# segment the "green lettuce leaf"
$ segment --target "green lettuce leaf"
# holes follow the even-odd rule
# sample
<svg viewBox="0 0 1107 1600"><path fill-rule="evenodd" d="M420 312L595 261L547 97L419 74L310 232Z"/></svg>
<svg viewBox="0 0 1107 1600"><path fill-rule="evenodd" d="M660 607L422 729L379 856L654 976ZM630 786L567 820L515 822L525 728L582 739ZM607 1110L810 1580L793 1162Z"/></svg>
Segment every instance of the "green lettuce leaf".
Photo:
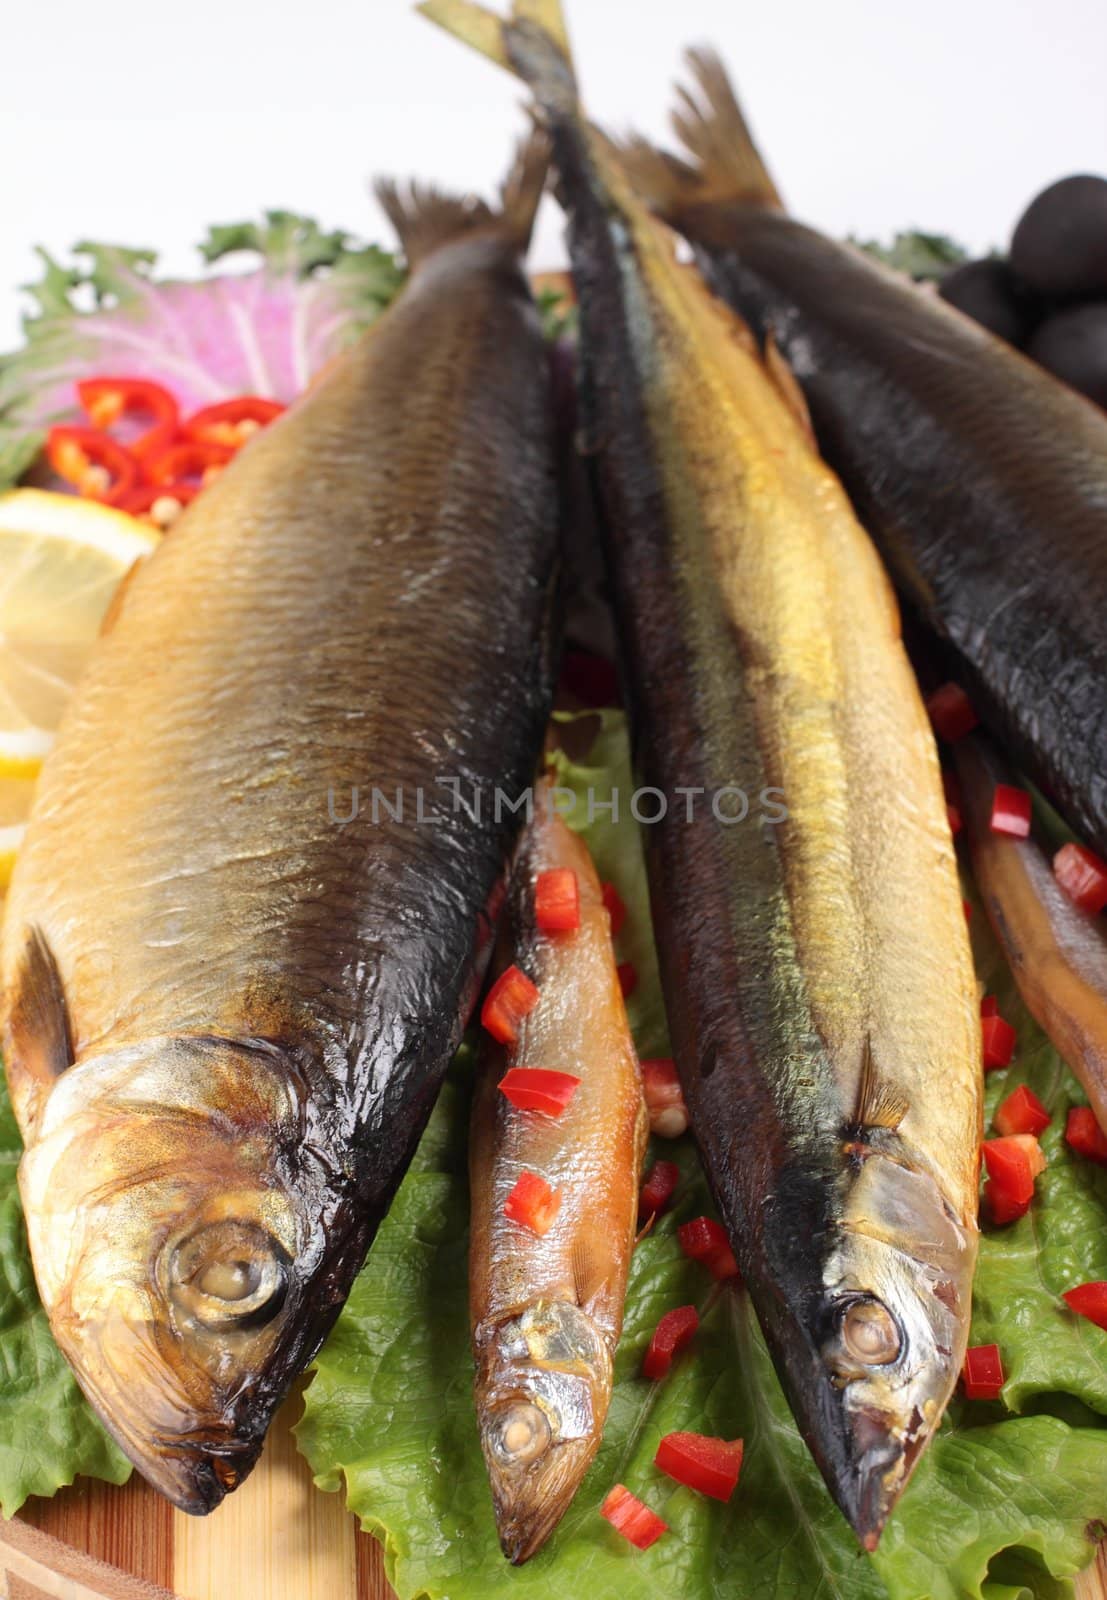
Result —
<svg viewBox="0 0 1107 1600"><path fill-rule="evenodd" d="M15 1178L22 1147L0 1071L0 1514L12 1516L30 1495L49 1496L81 1474L120 1484L127 1480L132 1467L95 1418L52 1337L34 1283Z"/></svg>
<svg viewBox="0 0 1107 1600"><path fill-rule="evenodd" d="M799 1438L743 1291L715 1288L678 1250L676 1227L711 1205L694 1150L687 1139L663 1150L685 1173L676 1207L635 1250L611 1409L601 1450L575 1501L547 1548L522 1569L510 1569L499 1552L473 1413L466 1299L467 1190L464 1137L471 1058L463 1052L339 1323L316 1365L297 1439L323 1489L345 1489L349 1505L384 1543L388 1573L402 1600L534 1600L556 1592L598 1600L655 1600L659 1591L691 1600L847 1597L851 1600L1047 1600L1072 1593L1071 1577L1090 1560L1107 1502L1107 1334L1069 1314L1057 1294L1072 1283L1107 1275L1107 1173L1080 1163L1062 1143L1063 1113L1079 1091L1021 1006L977 907L972 930L981 974L1019 1031L1018 1065L989 1077L988 1110L1018 1081L1029 1081L1055 1115L1044 1141L1051 1163L1029 1218L985 1238L978 1277L972 1342L1000 1344L1009 1380L1000 1403L968 1403L957 1397L873 1557L861 1554ZM602 876L614 882L630 910L618 954L637 966L640 984L628 1007L642 1054L657 1055L667 1048L638 831L633 819L600 809L613 790L632 792L623 716L605 711L585 763L558 757L557 775L568 820L586 835ZM747 1456L732 1504L721 1506L673 1484L651 1465L661 1434L681 1428L745 1439ZM660 1386L638 1375L651 1332L666 1308L696 1302L704 1319L695 1346ZM666 1520L671 1531L644 1555L633 1550L598 1517L599 1501L615 1481L624 1482Z"/></svg>

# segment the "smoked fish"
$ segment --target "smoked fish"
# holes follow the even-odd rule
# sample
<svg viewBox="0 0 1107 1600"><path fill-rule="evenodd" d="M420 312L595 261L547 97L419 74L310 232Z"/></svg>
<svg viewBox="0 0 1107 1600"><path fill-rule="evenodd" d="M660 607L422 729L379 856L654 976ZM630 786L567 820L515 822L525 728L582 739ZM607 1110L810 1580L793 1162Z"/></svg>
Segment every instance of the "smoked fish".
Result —
<svg viewBox="0 0 1107 1600"><path fill-rule="evenodd" d="M55 1336L99 1416L145 1476L184 1511L209 1512L254 1464L273 1411L332 1325L417 1141L473 1001L492 940L486 909L512 851L516 819L493 799L529 784L549 713L559 517L546 351L521 262L548 161L540 140L531 142L505 187L501 212L428 189L381 187L412 271L401 298L286 416L250 443L128 582L49 756L8 901L2 952L5 1063L25 1147L19 1181L38 1286Z"/></svg>
<svg viewBox="0 0 1107 1600"><path fill-rule="evenodd" d="M544 1543L569 1505L600 1444L612 1388L613 1360L622 1325L628 1271L635 1240L640 1172L649 1127L638 1064L615 963L608 912L587 846L552 808L548 786L541 784L517 853L494 971L516 964L539 989L538 1001L521 1022L513 1045L484 1036L470 1126L470 1301L478 1423L503 1551L514 1564L524 1562ZM560 1114L519 1107L507 1095L513 1077L534 1067L580 1079ZM541 875L570 872L576 877L580 925L572 930L543 932L535 915ZM558 1197L554 1220L540 1237L504 1209L523 1174L536 1176Z"/></svg>
<svg viewBox="0 0 1107 1600"><path fill-rule="evenodd" d="M977 996L933 738L900 637L898 611L886 576L839 483L813 450L794 383L772 348L764 358L745 327L676 256L674 238L635 198L615 150L590 128L580 107L560 7L551 0L519 0L507 22L468 0L426 0L421 10L529 82L552 142L580 303L584 435L598 475L641 780L668 802L663 820L644 828L653 912L674 1054L713 1191L794 1412L835 1499L870 1549L957 1382L966 1341L975 1251L982 1078Z"/></svg>
<svg viewBox="0 0 1107 1600"><path fill-rule="evenodd" d="M717 57L703 50L690 55L698 93L683 92L673 121L693 166L633 142L625 154L639 192L690 241L710 282L761 337L770 333L803 387L822 453L841 478L908 604L949 648L955 675L1001 743L1090 845L1107 855L1107 458L1107 415L972 320L850 247L787 216Z"/></svg>

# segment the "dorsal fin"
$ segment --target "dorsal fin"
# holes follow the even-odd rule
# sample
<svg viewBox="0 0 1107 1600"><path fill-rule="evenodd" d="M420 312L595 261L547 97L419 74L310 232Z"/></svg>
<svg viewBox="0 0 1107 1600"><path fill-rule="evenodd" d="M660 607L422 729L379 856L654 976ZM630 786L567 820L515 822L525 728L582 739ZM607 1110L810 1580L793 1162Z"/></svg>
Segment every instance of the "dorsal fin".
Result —
<svg viewBox="0 0 1107 1600"><path fill-rule="evenodd" d="M24 1129L56 1081L74 1061L67 1005L55 958L41 929L31 926L28 932L6 1000L4 1030L4 1053L16 1109Z"/></svg>
<svg viewBox="0 0 1107 1600"><path fill-rule="evenodd" d="M876 1064L870 1035L866 1034L863 1046L856 1107L851 1127L858 1132L879 1128L893 1131L898 1128L909 1108L906 1100L896 1088L881 1078Z"/></svg>
<svg viewBox="0 0 1107 1600"><path fill-rule="evenodd" d="M500 236L522 255L528 246L537 207L543 191L551 152L547 135L536 129L520 144L514 161L502 187L498 210L478 198L454 196L417 182L402 186L388 179L377 180L374 191L401 241L409 268L414 269L432 253L466 235L481 233Z"/></svg>

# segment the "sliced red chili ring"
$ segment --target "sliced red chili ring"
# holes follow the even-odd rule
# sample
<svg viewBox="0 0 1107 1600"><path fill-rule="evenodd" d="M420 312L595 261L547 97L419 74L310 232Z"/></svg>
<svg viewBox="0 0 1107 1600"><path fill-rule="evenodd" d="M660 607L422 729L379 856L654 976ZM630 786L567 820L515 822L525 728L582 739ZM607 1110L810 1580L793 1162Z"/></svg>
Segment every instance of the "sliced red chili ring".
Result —
<svg viewBox="0 0 1107 1600"><path fill-rule="evenodd" d="M173 395L159 383L144 378L98 376L77 382L78 399L93 425L98 430L107 431L125 416L144 415L152 418L152 425L142 434L128 442L128 447L140 461L167 448L176 436L179 426L179 408Z"/></svg>
<svg viewBox="0 0 1107 1600"><path fill-rule="evenodd" d="M143 518L164 529L172 525L182 509L194 499L199 492L199 486L185 482L172 482L164 485L146 484L131 491L118 502L120 508L134 516ZM164 515L156 515L159 505L163 507Z"/></svg>
<svg viewBox="0 0 1107 1600"><path fill-rule="evenodd" d="M149 456L144 463L147 475L152 483L159 485L183 481L195 481L202 485L208 482L221 471L233 457L234 451L224 446L192 440L183 440L154 455Z"/></svg>
<svg viewBox="0 0 1107 1600"><path fill-rule="evenodd" d="M47 435L46 450L47 460L55 473L76 488L81 495L111 505L116 505L135 488L141 478L142 466L131 451L107 434L82 426L57 425Z"/></svg>
<svg viewBox="0 0 1107 1600"><path fill-rule="evenodd" d="M254 433L267 426L288 408L281 403L261 396L242 395L205 407L186 420L183 430L187 438L206 445L211 444L225 447L233 451L242 447Z"/></svg>

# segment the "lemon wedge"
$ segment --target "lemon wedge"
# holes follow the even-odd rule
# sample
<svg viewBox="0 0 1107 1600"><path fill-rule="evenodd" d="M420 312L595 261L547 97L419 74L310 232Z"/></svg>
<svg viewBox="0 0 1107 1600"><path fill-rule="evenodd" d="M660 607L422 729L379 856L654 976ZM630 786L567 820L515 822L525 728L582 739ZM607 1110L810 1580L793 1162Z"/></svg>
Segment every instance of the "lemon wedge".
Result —
<svg viewBox="0 0 1107 1600"><path fill-rule="evenodd" d="M135 561L155 548L160 538L154 529L124 513L85 499L33 489L18 489L0 496L0 884L3 880L3 854L21 820L19 805L29 801L30 784L54 739L59 720L94 643L105 612L118 585Z"/></svg>
<svg viewBox="0 0 1107 1600"><path fill-rule="evenodd" d="M0 902L9 883L17 852L22 841L33 796L35 781L32 777L13 777L0 775Z"/></svg>

